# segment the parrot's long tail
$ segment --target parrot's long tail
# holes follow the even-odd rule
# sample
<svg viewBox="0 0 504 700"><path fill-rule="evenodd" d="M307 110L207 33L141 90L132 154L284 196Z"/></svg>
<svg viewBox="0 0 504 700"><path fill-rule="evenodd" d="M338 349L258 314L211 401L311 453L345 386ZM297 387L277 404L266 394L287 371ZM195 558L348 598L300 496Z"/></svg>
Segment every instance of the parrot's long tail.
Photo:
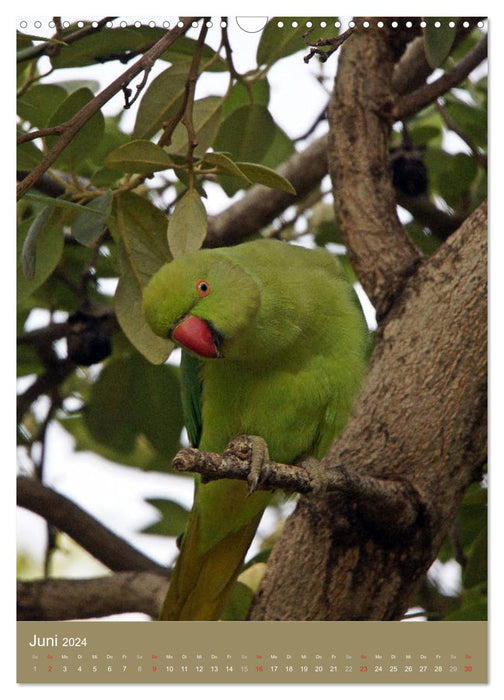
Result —
<svg viewBox="0 0 504 700"><path fill-rule="evenodd" d="M188 528L183 539L181 552L178 558L160 616L160 620L216 620L220 619L237 578L240 573L246 553L252 541L262 515L262 511L253 519L238 530L229 533L201 555L198 551L198 512L193 509Z"/></svg>

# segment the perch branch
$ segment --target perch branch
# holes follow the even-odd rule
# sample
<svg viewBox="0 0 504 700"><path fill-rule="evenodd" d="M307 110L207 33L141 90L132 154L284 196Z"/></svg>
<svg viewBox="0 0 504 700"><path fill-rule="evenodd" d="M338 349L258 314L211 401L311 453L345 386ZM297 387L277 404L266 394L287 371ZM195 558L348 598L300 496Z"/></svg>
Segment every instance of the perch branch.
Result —
<svg viewBox="0 0 504 700"><path fill-rule="evenodd" d="M341 496L354 504L360 517L368 524L389 534L405 532L414 525L422 511L421 498L407 480L395 480L379 479L347 470L343 465L331 466L325 469L312 467L310 461L294 465L290 465L269 461L265 466L257 487L258 490L272 490L280 489L287 493L297 493L316 496L325 493ZM227 478L247 481L250 473L252 450L252 441L246 436L239 436L232 441L222 455L214 453L203 452L193 448L185 448L176 455L173 464L174 470L181 472L195 472L201 475L204 482Z"/></svg>

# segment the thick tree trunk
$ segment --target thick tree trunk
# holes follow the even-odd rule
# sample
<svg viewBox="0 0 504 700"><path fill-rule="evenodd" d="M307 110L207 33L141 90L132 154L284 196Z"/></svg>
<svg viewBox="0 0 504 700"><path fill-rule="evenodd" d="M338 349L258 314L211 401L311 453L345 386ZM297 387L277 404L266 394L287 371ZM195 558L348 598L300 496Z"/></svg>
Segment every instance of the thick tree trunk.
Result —
<svg viewBox="0 0 504 700"><path fill-rule="evenodd" d="M330 116L331 146L328 155L338 216L356 271L382 319L367 381L349 424L324 460L326 468L341 468L358 475L380 479L391 492L409 493L419 516L413 525L396 527L384 518L378 501L375 518L369 508L369 493L356 494L355 499L331 494L323 498L301 497L273 552L249 617L254 620L392 620L401 618L451 527L466 488L480 476L486 453L486 205L482 205L430 259L424 261L407 238L396 214L395 200L388 170L388 133L387 108L395 99L391 89L394 59L390 38L384 30L356 32L342 48Z"/></svg>

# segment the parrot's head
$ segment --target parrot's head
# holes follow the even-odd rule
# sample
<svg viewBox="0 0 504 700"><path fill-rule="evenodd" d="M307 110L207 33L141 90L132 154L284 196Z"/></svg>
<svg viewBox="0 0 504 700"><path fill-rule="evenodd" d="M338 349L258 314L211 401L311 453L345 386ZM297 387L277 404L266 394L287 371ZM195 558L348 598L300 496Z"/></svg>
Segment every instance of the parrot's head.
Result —
<svg viewBox="0 0 504 700"><path fill-rule="evenodd" d="M158 336L171 339L181 347L203 358L218 358L226 356L235 338L246 329L259 308L260 294L258 286L250 275L216 250L201 250L176 259L163 266L152 278L144 290L143 299L144 314L149 325Z"/></svg>

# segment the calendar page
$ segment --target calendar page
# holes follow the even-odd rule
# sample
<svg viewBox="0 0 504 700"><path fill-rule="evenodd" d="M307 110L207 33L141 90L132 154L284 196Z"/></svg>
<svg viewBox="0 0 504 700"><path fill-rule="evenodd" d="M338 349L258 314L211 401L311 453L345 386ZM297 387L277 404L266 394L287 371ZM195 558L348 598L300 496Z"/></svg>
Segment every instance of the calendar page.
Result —
<svg viewBox="0 0 504 700"><path fill-rule="evenodd" d="M486 17L208 16L18 16L17 20L17 508L17 683L22 686L82 684L488 684L487 546L487 129L488 21Z"/></svg>

